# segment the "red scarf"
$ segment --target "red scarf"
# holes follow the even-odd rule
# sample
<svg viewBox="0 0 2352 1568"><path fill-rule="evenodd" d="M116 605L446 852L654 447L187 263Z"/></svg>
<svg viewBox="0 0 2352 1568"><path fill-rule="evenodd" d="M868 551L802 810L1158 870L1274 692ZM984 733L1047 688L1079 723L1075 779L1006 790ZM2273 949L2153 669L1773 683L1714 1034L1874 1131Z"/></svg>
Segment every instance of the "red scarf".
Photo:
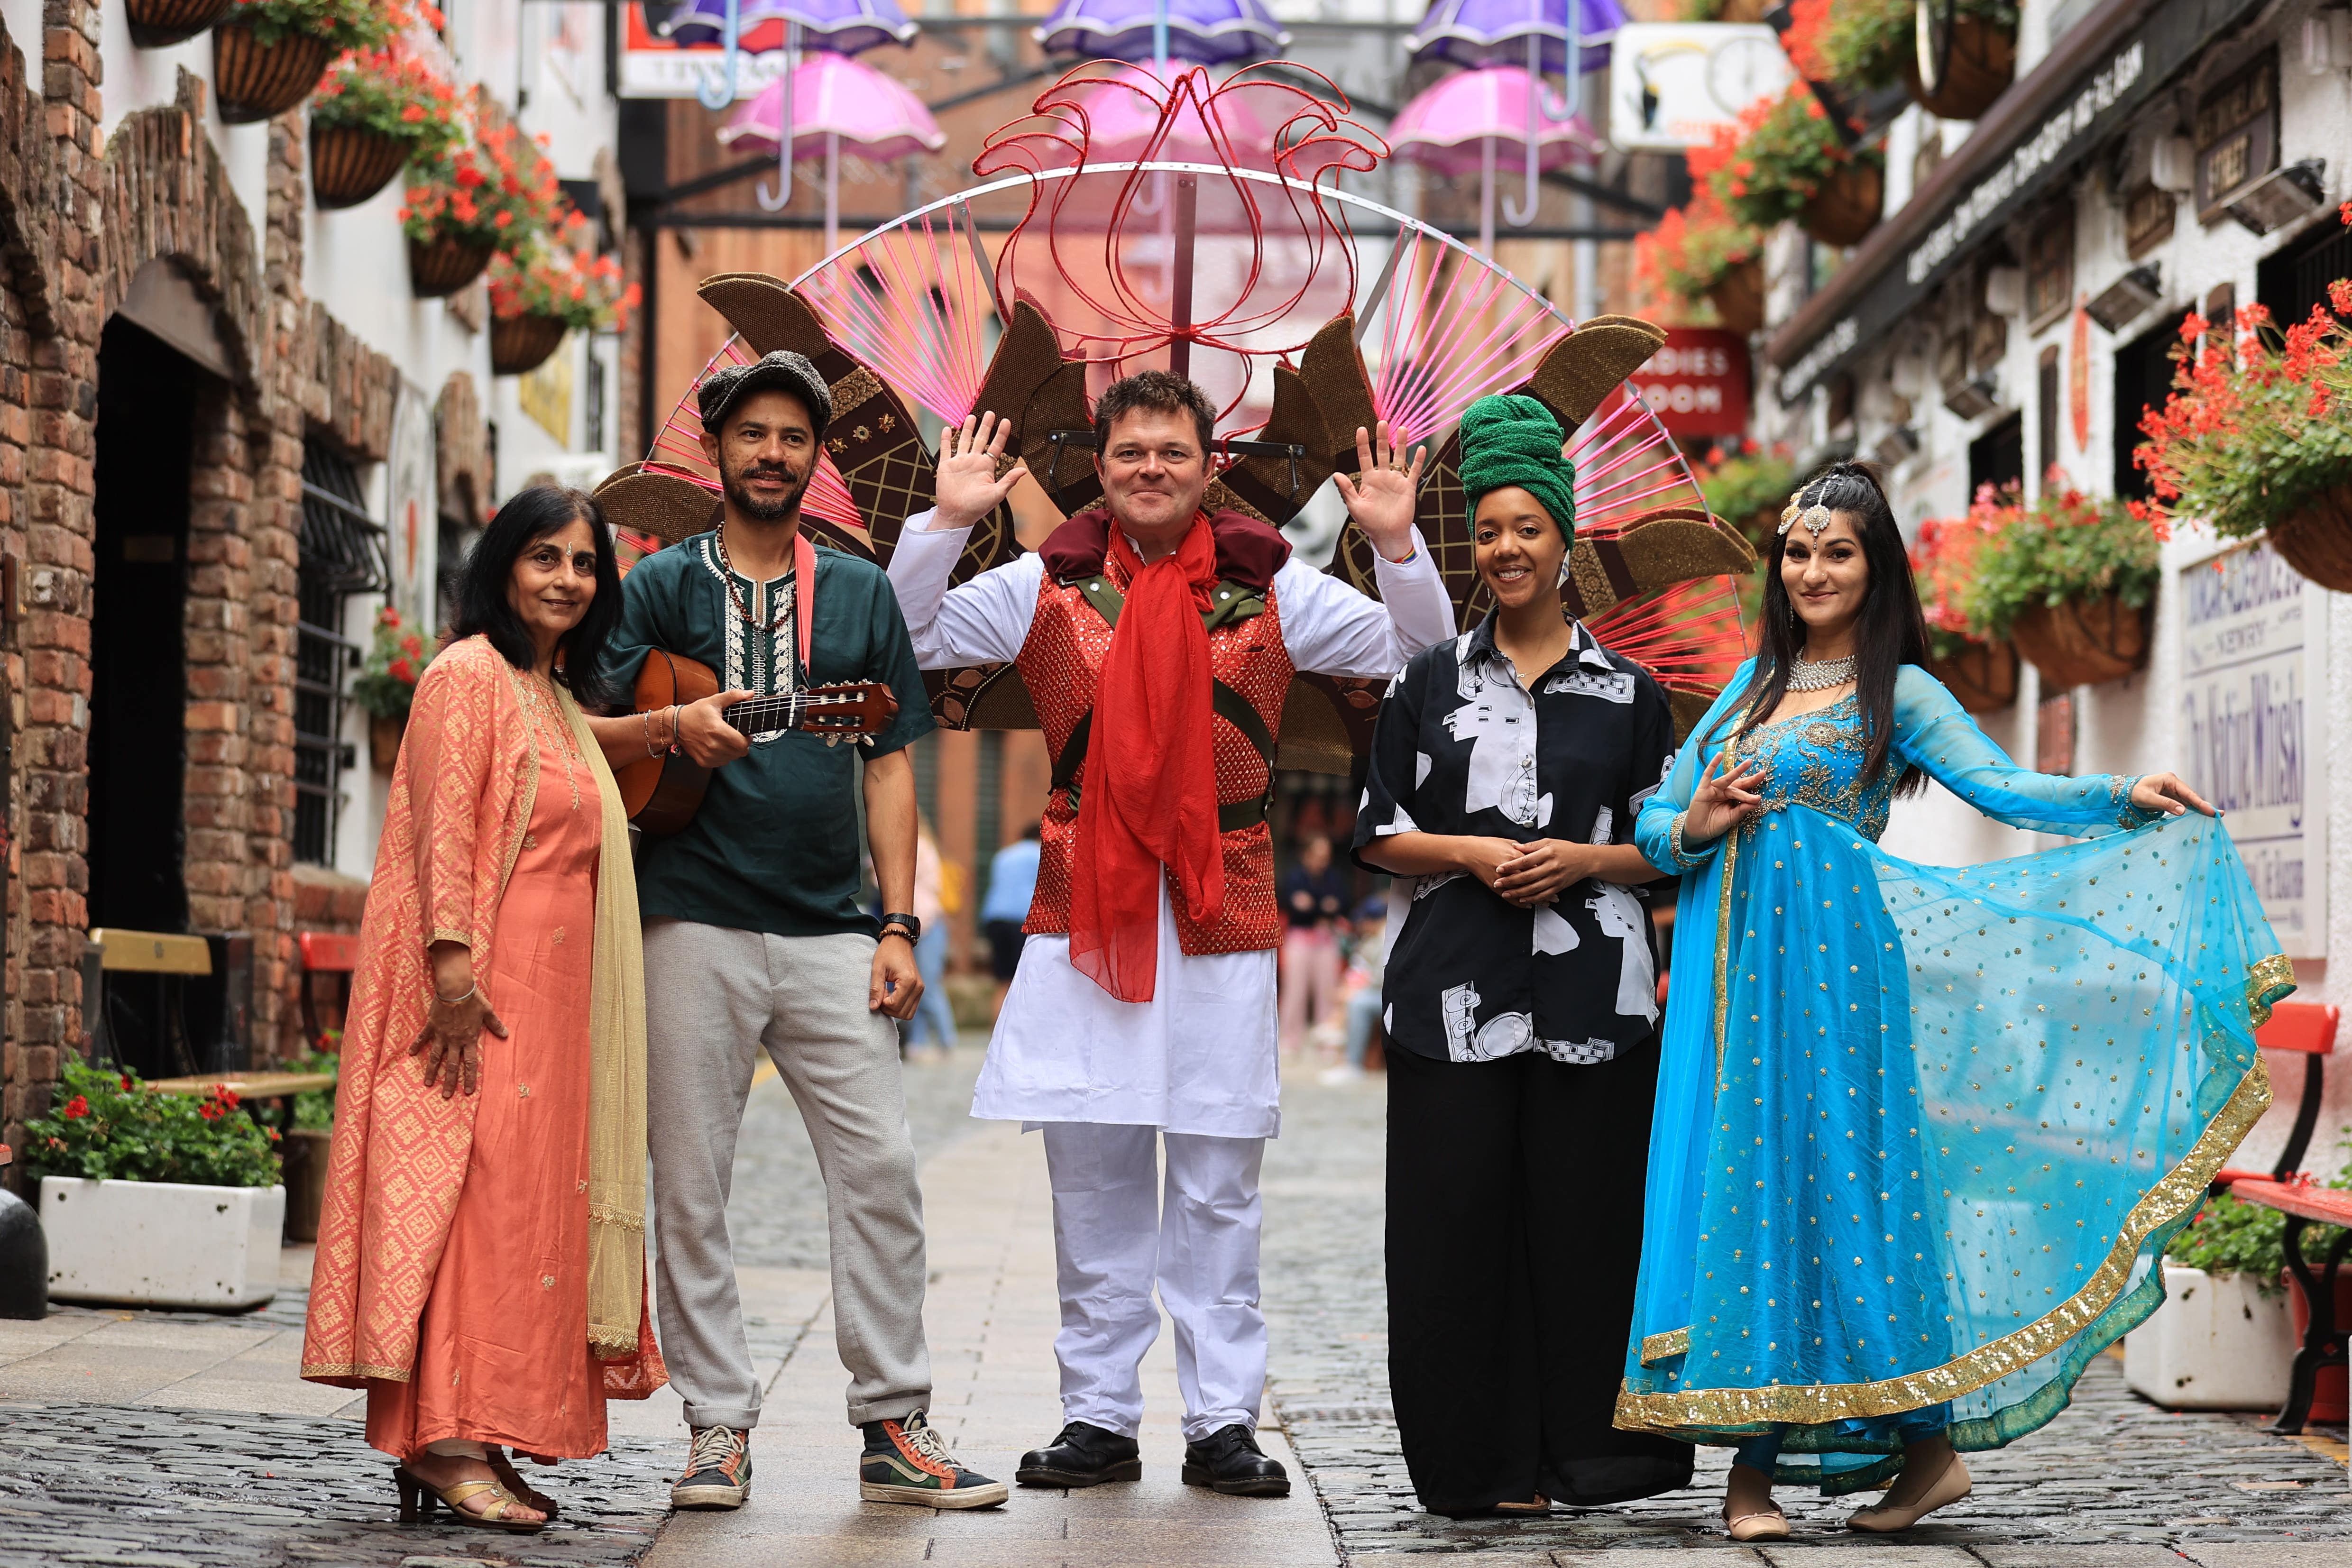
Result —
<svg viewBox="0 0 2352 1568"><path fill-rule="evenodd" d="M1210 652L1202 617L1216 578L1215 541L1206 516L1199 516L1175 551L1145 567L1118 527L1109 528L1108 550L1129 576L1124 601L1098 680L1075 845L1069 949L1073 966L1120 1001L1144 1002L1154 996L1161 866L1174 872L1178 889L1193 921L1211 922L1222 913L1224 891L1212 722Z"/></svg>

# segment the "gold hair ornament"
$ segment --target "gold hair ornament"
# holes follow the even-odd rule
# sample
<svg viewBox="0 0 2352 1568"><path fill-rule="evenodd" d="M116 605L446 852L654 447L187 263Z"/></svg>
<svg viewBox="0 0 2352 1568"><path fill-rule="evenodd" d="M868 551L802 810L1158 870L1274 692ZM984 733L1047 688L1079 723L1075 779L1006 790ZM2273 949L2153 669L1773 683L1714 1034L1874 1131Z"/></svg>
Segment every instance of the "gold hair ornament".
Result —
<svg viewBox="0 0 2352 1568"><path fill-rule="evenodd" d="M1791 495L1780 516L1778 533L1785 536L1794 523L1802 522L1816 539L1832 525L1832 516L1829 507L1818 503L1807 507L1801 505L1802 489Z"/></svg>

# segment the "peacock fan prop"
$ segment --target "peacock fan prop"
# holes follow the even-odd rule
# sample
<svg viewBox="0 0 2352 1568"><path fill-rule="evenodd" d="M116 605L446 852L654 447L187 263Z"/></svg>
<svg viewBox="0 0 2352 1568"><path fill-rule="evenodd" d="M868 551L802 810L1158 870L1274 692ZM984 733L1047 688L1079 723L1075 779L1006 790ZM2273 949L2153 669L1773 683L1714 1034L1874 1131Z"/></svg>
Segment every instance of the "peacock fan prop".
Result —
<svg viewBox="0 0 2352 1568"><path fill-rule="evenodd" d="M1354 431L1384 419L1404 441L1432 444L1416 515L1466 630L1486 612L1459 483L1458 417L1481 394L1524 390L1544 402L1570 433L1578 528L1563 602L1609 646L1645 664L1668 689L1680 728L1695 723L1747 651L1735 580L1755 563L1742 537L1709 515L1686 462L1626 378L1663 343L1659 328L1621 316L1572 323L1537 291L1453 237L1338 186L1339 172L1373 170L1389 152L1328 81L1318 92L1247 68L1223 79L1089 60L1036 99L1032 114L996 131L973 165L983 183L873 229L791 281L740 272L707 277L698 291L734 332L683 393L644 460L610 476L597 490L617 527L673 542L713 525L719 484L701 455L693 387L715 369L782 348L804 352L831 382L835 413L803 507L807 525L824 543L887 564L905 518L930 505L934 456L923 433L985 411L1007 417L1035 486L975 529L952 580L959 582L1021 553L1016 526L1031 535L1097 500L1090 400L1120 375L1160 366L1191 375L1219 405L1217 476L1208 500L1286 524L1337 470L1356 468ZM1370 736L1380 685L1303 676L1283 714L1282 765L1347 773ZM934 674L933 710L949 727L1034 727L1033 706L1011 665ZM1373 594L1370 544L1349 524L1329 570Z"/></svg>

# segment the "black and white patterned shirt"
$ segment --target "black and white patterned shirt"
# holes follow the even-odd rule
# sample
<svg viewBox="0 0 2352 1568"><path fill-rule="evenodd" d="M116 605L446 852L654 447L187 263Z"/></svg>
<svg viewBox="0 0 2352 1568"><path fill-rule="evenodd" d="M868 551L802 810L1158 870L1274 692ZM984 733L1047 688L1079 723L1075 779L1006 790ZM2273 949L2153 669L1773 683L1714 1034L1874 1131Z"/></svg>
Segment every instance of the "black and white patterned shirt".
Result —
<svg viewBox="0 0 2352 1568"><path fill-rule="evenodd" d="M1353 845L1360 852L1379 837L1405 831L1592 843L1631 842L1635 814L1664 778L1677 747L1665 692L1642 667L1604 649L1580 622L1572 622L1570 653L1525 689L1496 644L1491 616L1475 631L1422 651L1392 682L1378 723ZM1456 1061L1479 1061L1534 1050L1568 1063L1601 1062L1649 1038L1659 1018L1647 890L1582 880L1563 890L1554 904L1529 910L1509 904L1471 874L1400 877L1391 894L1383 1018L1390 1047Z"/></svg>

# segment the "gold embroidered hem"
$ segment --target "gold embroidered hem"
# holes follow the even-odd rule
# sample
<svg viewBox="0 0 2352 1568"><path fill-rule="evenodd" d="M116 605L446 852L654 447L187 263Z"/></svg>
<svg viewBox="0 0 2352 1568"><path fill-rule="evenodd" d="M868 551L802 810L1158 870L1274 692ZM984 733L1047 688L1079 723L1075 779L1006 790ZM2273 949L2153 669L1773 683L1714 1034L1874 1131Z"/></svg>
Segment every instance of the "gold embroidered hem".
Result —
<svg viewBox="0 0 2352 1568"><path fill-rule="evenodd" d="M2295 984L2292 960L2282 955L2274 954L2255 963L2249 967L2246 993L2252 1026L2258 1029L2267 1022L2272 1015L2272 1003L2279 997L2292 990Z"/></svg>
<svg viewBox="0 0 2352 1568"><path fill-rule="evenodd" d="M2032 1324L1939 1366L1893 1378L1856 1384L1769 1386L1747 1389L1704 1389L1645 1395L1621 1388L1614 1423L1620 1428L1673 1433L1696 1428L1717 1430L1774 1424L1817 1426L1845 1418L1890 1416L1955 1399L2016 1372L2056 1350L2086 1328L2124 1292L2140 1247L2155 1230L2195 1208L2211 1178L2272 1103L2267 1070L2258 1057L2185 1159L2154 1185L2132 1209L2108 1254L2081 1291ZM1643 1340L1644 1364L1652 1340Z"/></svg>
<svg viewBox="0 0 2352 1568"><path fill-rule="evenodd" d="M1689 1349L1689 1329L1685 1327L1657 1334L1645 1336L1642 1342L1640 1358L1643 1365L1654 1364L1678 1355L1686 1354Z"/></svg>
<svg viewBox="0 0 2352 1568"><path fill-rule="evenodd" d="M300 1364L299 1375L302 1380L335 1384L357 1387L371 1380L406 1382L411 1378L411 1369L361 1364L306 1363Z"/></svg>

